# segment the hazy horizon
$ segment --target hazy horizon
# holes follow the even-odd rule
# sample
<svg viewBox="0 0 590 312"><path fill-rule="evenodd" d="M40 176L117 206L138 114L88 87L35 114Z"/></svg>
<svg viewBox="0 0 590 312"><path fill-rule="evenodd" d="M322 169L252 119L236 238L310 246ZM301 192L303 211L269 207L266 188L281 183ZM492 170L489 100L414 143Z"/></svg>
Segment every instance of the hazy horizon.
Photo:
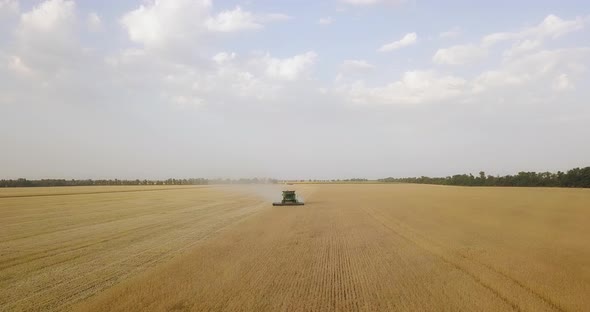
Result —
<svg viewBox="0 0 590 312"><path fill-rule="evenodd" d="M0 178L133 179L265 177L281 179L328 179L439 176L483 171L492 175L514 174L520 171L561 171L590 165L590 106L589 100L590 31L590 1L499 1L481 4L470 1L368 0L294 1L127 0L110 2L56 0L38 1L0 0Z"/></svg>

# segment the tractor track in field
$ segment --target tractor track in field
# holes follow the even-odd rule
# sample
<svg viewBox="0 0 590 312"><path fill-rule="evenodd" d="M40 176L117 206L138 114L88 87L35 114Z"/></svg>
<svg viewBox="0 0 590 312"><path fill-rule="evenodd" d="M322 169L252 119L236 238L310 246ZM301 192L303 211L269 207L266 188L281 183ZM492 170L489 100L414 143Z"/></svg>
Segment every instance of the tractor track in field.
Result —
<svg viewBox="0 0 590 312"><path fill-rule="evenodd" d="M463 264L456 260L453 260L453 257L446 256L442 253L436 252L435 249L443 250L441 246L417 232L405 226L400 222L389 217L374 211L370 212L366 209L362 208L366 213L396 235L428 252L434 255L444 262L452 266L458 270L471 277L471 278L518 311L523 311L521 307L516 301L509 298L504 294L500 290L484 280L482 276L467 268L468 265ZM499 275L500 277L516 286L540 302L551 310L563 312L566 311L554 302L540 294L516 279L496 269L489 265L476 260L460 252L453 252L455 255L455 259L458 257L472 264L483 267L493 274ZM412 238L408 235L403 234L393 226L387 223L386 221L394 223L399 227L403 227L405 231L410 232L419 239Z"/></svg>
<svg viewBox="0 0 590 312"><path fill-rule="evenodd" d="M177 192L129 193L114 195L21 200L22 213L17 205L0 211L0 219L7 215L13 227L0 230L0 236L10 241L0 243L0 311L106 311L110 312L155 311L319 311L586 311L589 301L585 295L590 287L590 272L585 271L590 250L580 239L590 232L580 221L588 217L589 194L570 190L553 191L431 187L418 185L296 185L292 187L305 199L305 206L273 207L251 193L182 190ZM553 210L552 203L562 202L572 193L579 194L578 200ZM33 221L45 216L52 220L43 228ZM534 205L530 200L542 196ZM548 222L558 219L563 223Z"/></svg>
<svg viewBox="0 0 590 312"><path fill-rule="evenodd" d="M115 217L98 219L98 221L92 221L85 223L79 223L69 226L61 226L60 229L52 229L31 234L27 229L23 229L21 236L14 234L20 234L18 231L11 230L12 236L4 240L0 240L0 244L12 241L29 238L42 235L51 234L56 234L62 232L72 231L77 229L90 227L96 225L104 225L110 222L120 222L137 217L132 214L133 209L126 209L126 215L120 215ZM210 203L199 205L199 210L210 208L220 204ZM28 222L22 222L20 223L12 223L5 226L5 228L14 227L21 227ZM187 206L181 210L176 209L175 212L194 211L194 206ZM105 211L95 211L86 215L96 215L97 217L105 214ZM226 201L237 201L238 195L233 196L228 196ZM152 214L157 215L166 214L165 210L164 212L155 212ZM63 213L55 218L56 219L63 219L64 215ZM46 219L44 215L44 220L45 222L53 220L53 219ZM39 221L30 221L27 223L39 223ZM5 222L11 218L4 218ZM135 208L135 210L140 211L140 208Z"/></svg>
<svg viewBox="0 0 590 312"><path fill-rule="evenodd" d="M67 295L62 291L62 298L68 305L62 305L56 304L55 299L51 297L45 301L38 302L36 303L43 307L43 311L62 311L63 307L67 307L87 297L88 296L79 296L84 290L93 289L99 285L104 285L111 286L106 282L124 279L135 272L139 268L148 266L159 262L163 259L170 256L170 252L154 257L150 258L144 262L134 264L136 270L122 270L102 273L96 272L92 272L85 275L82 275L70 280L65 280L57 284L46 287L26 297L16 300L5 306L0 306L0 308L5 308L10 310L22 302L44 295L55 288L67 283L68 284L84 279L97 274L100 276L100 280L92 280L96 283L85 283L66 291ZM242 218L236 218L237 220L228 223L212 231L208 232L201 236L194 236L203 230L199 229L187 234L182 238L195 238L195 241L174 250L174 254L179 254L191 248L195 245L206 239L243 220ZM102 267L103 271L121 264L157 249L163 246L171 243L168 241L128 256L124 259L120 259ZM259 208L267 204L257 204L253 208Z"/></svg>
<svg viewBox="0 0 590 312"><path fill-rule="evenodd" d="M150 228L156 228L169 221L167 220L159 220L156 222L151 224L141 225L137 227L128 229L121 232L104 237L100 240L89 244L84 241L82 245L74 246L65 246L49 249L28 254L27 257L34 257L30 260L36 260L35 256L45 254L48 252L55 252L50 254L42 256L40 258L52 256L59 253L71 251L98 244L118 238L127 236L127 234ZM3 241L2 243L11 241L13 240L26 239L42 235L51 234L56 234L67 231L75 230L83 227L75 227L77 228L63 230L44 232L38 234L25 237L21 237L10 240ZM19 257L11 258L0 261L0 270L8 267L3 266L4 264L23 258L20 255ZM103 223L96 223L100 225L108 225L108 221ZM27 259L23 259L22 263L29 262ZM213 209L216 205L212 205ZM208 215L204 215L205 218Z"/></svg>
<svg viewBox="0 0 590 312"><path fill-rule="evenodd" d="M114 223L112 219L90 218L91 223L68 226L23 237L16 237L0 243L0 287L0 311L59 311L68 310L72 304L90 296L144 270L181 253L223 231L227 228L261 211L267 204L250 197L245 199L244 194L234 193L212 193L201 188L201 192L213 197L204 201L196 201L197 205L184 204L169 210L148 209L133 206L132 216L119 218ZM17 257L11 252L5 252L22 245L27 242L28 248ZM38 241L37 237L44 239L50 238L57 247L51 247ZM199 198L199 194L187 192L180 195ZM106 217L114 206L102 212ZM93 232L83 232L89 225ZM133 192L117 192L135 196ZM100 217L100 211L90 212ZM71 240L63 238L74 237L74 245ZM120 200L118 196L110 200ZM131 206L139 203L129 202ZM217 196L221 200L213 200ZM84 268L77 265L84 264Z"/></svg>
<svg viewBox="0 0 590 312"><path fill-rule="evenodd" d="M56 234L69 231L72 231L83 228L87 228L96 225L105 225L114 222L122 222L131 219L138 218L132 215L127 216L120 216L115 218L98 221L91 223L86 223L70 226L63 227L58 230L54 229L35 233L23 236L14 236L4 240L0 240L0 244L18 240L30 238L43 235L52 234ZM214 208L221 204L213 203L208 203L210 204L203 205L199 207L198 211ZM186 211L195 211L193 206L188 206L180 210L175 210L175 213L182 213ZM153 215L161 215L161 212L154 212ZM228 201L236 200L233 198L229 198ZM28 233L24 229L23 232ZM145 217L146 215L142 216Z"/></svg>
<svg viewBox="0 0 590 312"><path fill-rule="evenodd" d="M171 220L160 220L156 223L150 224L128 229L124 231L102 238L98 241L90 243L82 242L82 245L74 246L66 246L59 248L50 249L27 255L28 256L34 256L44 254L44 253L54 251L54 253L35 258L28 261L23 261L7 267L0 267L0 269L5 269L12 266L25 263L42 258L46 258L78 250L92 246L102 244L106 242L111 242L116 239L126 237L132 233L143 233L140 237L135 236L132 238L136 239L149 236L155 233L160 232L163 230L169 230L179 226L194 224L195 220L189 220L185 220L181 223L176 223L165 226ZM199 217L204 219L230 211L234 210L234 207L227 207L219 211L212 211L219 206L223 206L223 204L214 204L207 207L206 212L199 215ZM10 261L20 258L14 258L0 263L0 265ZM154 229L146 233L147 229Z"/></svg>
<svg viewBox="0 0 590 312"><path fill-rule="evenodd" d="M485 242L485 235L469 236L473 231L461 232L458 240L446 226L449 221L457 221L456 215L440 209L436 201L427 202L428 213L407 205L392 206L390 199L406 195L403 188L393 196L383 190L379 192L354 186L327 186L319 194L309 197L305 206L272 208L207 242L172 262L161 266L133 281L122 283L111 291L78 306L80 311L168 311L176 309L188 311L472 311L584 311L583 298L572 308L556 304L557 300L543 300L542 292L536 291L514 278L503 261L486 266L484 259L490 259L488 254L465 254L460 248L475 246L483 250L493 250L495 241ZM449 214L451 219L440 220L440 214ZM430 233L442 230L441 238ZM584 288L573 288L580 296ZM456 223L461 226L475 226L471 223ZM423 193L417 193L418 201L422 200ZM409 224L400 222L407 216ZM431 222L440 225L432 229ZM372 201L376 194L382 198ZM498 235L494 227L491 234ZM479 200L476 195L469 200Z"/></svg>
<svg viewBox="0 0 590 312"><path fill-rule="evenodd" d="M161 191L185 190L187 189L197 189L204 188L212 186L201 185L197 185L199 186L187 187L161 188L155 189L141 190L137 189L135 190L127 190L105 191L85 192L81 192L61 193L39 194L5 195L0 195L0 199L18 198L35 197L42 197L65 196L89 195L116 193L146 192Z"/></svg>

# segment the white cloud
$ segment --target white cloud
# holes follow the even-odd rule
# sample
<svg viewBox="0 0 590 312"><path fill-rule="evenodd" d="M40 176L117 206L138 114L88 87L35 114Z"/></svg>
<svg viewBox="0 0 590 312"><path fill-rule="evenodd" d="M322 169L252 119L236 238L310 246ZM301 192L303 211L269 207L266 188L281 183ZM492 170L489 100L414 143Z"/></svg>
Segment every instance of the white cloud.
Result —
<svg viewBox="0 0 590 312"><path fill-rule="evenodd" d="M97 13L93 12L89 14L88 13L87 21L87 25L89 30L95 32L102 30L102 21L100 17Z"/></svg>
<svg viewBox="0 0 590 312"><path fill-rule="evenodd" d="M362 81L357 81L353 83L345 83L341 76L336 81L335 92L354 103L361 104L378 104L394 106L398 105L459 102L483 102L496 99L498 94L503 94L513 96L550 95L552 91L565 91L574 89L575 81L581 77L586 71L585 65L590 61L590 48L576 48L570 49L544 50L504 60L500 67L485 71L470 80L450 74L443 74L433 71L407 71L400 80L381 86L368 86Z"/></svg>
<svg viewBox="0 0 590 312"><path fill-rule="evenodd" d="M514 57L534 50L542 46L542 41L537 39L527 39L515 43L512 47L504 52L504 56L508 58Z"/></svg>
<svg viewBox="0 0 590 312"><path fill-rule="evenodd" d="M538 26L528 27L516 32L502 32L489 34L482 39L483 46L487 47L492 46L503 41L512 40L517 40L525 38L533 38L540 39L549 38L553 39L558 38L566 34L582 29L584 25L584 21L582 18L578 18L571 20L564 20L552 14L546 17Z"/></svg>
<svg viewBox="0 0 590 312"><path fill-rule="evenodd" d="M35 7L32 11L25 13L21 15L21 31L26 32L38 32L51 33L63 30L69 26L70 26L75 14L75 5L73 1L55 0L48 0Z"/></svg>
<svg viewBox="0 0 590 312"><path fill-rule="evenodd" d="M278 13L262 14L257 14L244 10L238 6L231 10L224 11L212 16L212 2L208 0L179 0L173 1L153 0L126 14L121 18L121 23L127 30L130 40L148 46L161 47L176 42L182 42L186 44L190 42L197 42L206 32L234 32L248 30L254 30L262 28L264 23L291 19L287 15Z"/></svg>
<svg viewBox="0 0 590 312"><path fill-rule="evenodd" d="M328 16L329 17L324 17L319 19L318 22L318 24L323 25L328 25L333 23L334 21L334 19L333 18Z"/></svg>
<svg viewBox="0 0 590 312"><path fill-rule="evenodd" d="M209 15L209 11L212 6L210 0L187 0L169 1L155 0L151 2L125 14L121 19L122 24L128 32L130 40L149 46L154 46L163 45L171 41L178 40L195 40L203 31L203 22Z"/></svg>
<svg viewBox="0 0 590 312"><path fill-rule="evenodd" d="M573 20L564 20L554 15L548 15L541 24L534 28L529 30L532 34L536 34L539 36L547 37L556 38L560 37L568 33L576 31L582 29L584 25L584 22L582 18L577 18Z"/></svg>
<svg viewBox="0 0 590 312"><path fill-rule="evenodd" d="M244 10L238 6L231 10L225 11L218 13L216 16L208 18L205 24L208 29L212 31L223 32L235 32L249 30L255 30L263 28L263 23L289 20L291 17L287 15L279 13L259 14L255 14Z"/></svg>
<svg viewBox="0 0 590 312"><path fill-rule="evenodd" d="M415 44L417 41L417 34L413 32L412 33L408 33L401 39L397 41L383 45L378 50L378 52L388 52L396 50L405 47Z"/></svg>
<svg viewBox="0 0 590 312"><path fill-rule="evenodd" d="M310 68L315 62L317 58L317 53L310 51L303 54L296 55L292 57L283 59L275 58L266 55L263 60L266 65L266 72L268 76L281 79L290 80L295 80L300 78L309 73Z"/></svg>
<svg viewBox="0 0 590 312"><path fill-rule="evenodd" d="M236 58L236 53L232 52L231 53L225 52L220 52L213 56L212 60L216 62L217 64L221 64L225 63L230 62Z"/></svg>
<svg viewBox="0 0 590 312"><path fill-rule="evenodd" d="M518 58L506 61L500 68L486 71L476 77L473 83L473 91L479 92L501 88L505 88L522 87L529 84L537 84L541 89L545 89L551 84L551 80L556 76L566 74L567 83L564 83L564 78L558 78L557 85L562 86L570 85L572 77L568 73L573 74L577 74L590 59L590 48L578 48L574 49L545 50Z"/></svg>
<svg viewBox="0 0 590 312"><path fill-rule="evenodd" d="M251 98L259 100L270 100L275 98L280 89L280 85L275 81L267 81L260 75L256 75L244 69L229 67L231 68L226 68L220 69L216 78L223 82L227 82L227 84L234 93L237 96L245 98Z"/></svg>
<svg viewBox="0 0 590 312"><path fill-rule="evenodd" d="M450 30L443 32L442 31L439 35L439 38L444 39L449 39L458 37L461 33L461 32L460 28L456 27L455 27Z"/></svg>
<svg viewBox="0 0 590 312"><path fill-rule="evenodd" d="M207 28L214 31L225 32L232 32L246 30L254 30L259 29L263 27L257 20L255 16L250 12L243 10L238 6L232 10L222 12L218 14L214 17L209 18L206 23Z"/></svg>
<svg viewBox="0 0 590 312"><path fill-rule="evenodd" d="M375 68L375 66L369 63L365 60L346 60L341 64L341 68L345 71L364 71L371 70Z"/></svg>
<svg viewBox="0 0 590 312"><path fill-rule="evenodd" d="M41 173L26 166L36 160L19 163L19 156L49 154L43 159L63 159L64 165L47 162L37 168L55 168L54 174L76 174L71 162L80 159L103 159L114 148L120 151L112 163L122 165L106 173L98 165L94 168L83 166L88 174L132 175L156 168L145 175L208 175L241 174L231 169L211 170L212 164L223 169L227 163L239 164L259 163L263 173L283 175L280 160L274 169L265 170L273 160L269 151L286 135L295 139L303 152L292 156L289 161L309 159L318 166L295 168L293 172L304 170L306 174L332 174L324 171L353 142L363 151L342 160L342 164L362 161L372 164L376 177L382 173L383 164L400 155L416 170L423 170L421 155L430 155L447 149L458 152L441 160L441 164L464 162L464 142L476 144L470 151L484 148L525 149L523 136L511 139L509 134L524 130L545 137L566 138L568 133L588 134L588 106L584 102L587 96L589 49L543 50L543 42L566 34L572 27L556 27L549 22L542 32L529 32L527 36L514 36L500 45L484 46L481 41L473 42L473 49L455 48L448 44L439 55L443 63L462 63L472 58L480 47L497 58L470 68L438 67L431 69L434 52L424 58L423 50L402 66L377 58L343 60L339 52L319 58L315 52L284 54L302 43L277 48L276 36L288 37L294 31L309 28L305 19L295 20L282 35L275 32L247 43L217 31L237 31L267 27L268 22L289 19L287 15L247 12L245 5L238 11L231 6L226 19L207 1L141 0L130 14L121 14L122 33L132 39L121 42L119 34L89 36L90 11L76 9L75 1L36 1L32 10L28 5L22 19L3 20L0 73L0 125L9 130L27 122L31 126L19 132L19 137L5 136L1 146L17 152L5 154L4 163L15 163L10 175ZM579 123L566 122L556 129L541 123L578 117ZM179 168L176 172L157 171L164 162ZM345 38L333 38L338 46L355 45ZM566 46L584 46L583 40L570 40ZM381 137L387 137L396 144L383 147ZM314 77L315 65L322 65L321 77ZM333 83L328 78L340 73L345 77ZM484 166L497 160L489 158L473 166ZM588 147L583 148L572 155L587 155ZM246 151L249 160L240 153L227 153L234 150ZM162 156L161 149L179 151ZM186 163L178 162L178 155L186 155ZM582 146L574 139L569 149ZM232 161L223 161L226 155L236 156ZM326 161L316 159L322 150ZM161 135L159 128L167 128L167 135ZM359 118L359 110L371 111ZM155 161L137 164L153 156ZM269 54L256 54L256 49L262 49ZM209 28L206 21L214 21L215 27ZM364 105L342 105L348 101ZM306 127L296 126L305 120ZM285 115L299 117L283 119Z"/></svg>
<svg viewBox="0 0 590 312"><path fill-rule="evenodd" d="M448 48L441 49L437 50L437 51L433 57L433 61L438 64L457 65L472 63L481 60L487 56L487 50L476 45L468 44L466 45L459 45Z"/></svg>
<svg viewBox="0 0 590 312"><path fill-rule="evenodd" d="M433 57L433 61L438 64L443 64L456 65L472 63L481 60L487 56L491 47L499 43L507 41L513 42L512 47L504 51L503 56L506 58L513 58L523 54L529 53L541 47L546 38L554 39L574 31L581 29L584 25L584 20L580 18L569 20L564 20L554 15L548 15L541 23L536 26L525 28L519 31L511 32L500 32L487 35L482 38L480 44L465 44L437 50Z"/></svg>
<svg viewBox="0 0 590 312"><path fill-rule="evenodd" d="M233 52L219 52L205 61L209 63L203 66L178 63L168 59L159 58L148 50L140 49L135 49L108 60L113 72L114 79L121 82L121 88L129 89L138 88L137 92L142 94L148 93L150 98L158 98L175 109L189 109L200 108L217 109L237 102L252 101L258 105L271 102L280 96L289 98L295 96L292 89L297 84L305 81L310 77L313 64L316 58L315 52L309 52L285 58L277 58L269 54L261 55L239 56ZM158 87L145 89L146 85Z"/></svg>
<svg viewBox="0 0 590 312"><path fill-rule="evenodd" d="M338 87L338 91L355 103L360 104L408 105L413 105L444 101L453 98L463 95L467 90L468 84L465 79L458 77L449 75L443 76L431 71L409 71L404 73L402 79L381 87L368 87L362 82L356 82L350 85Z"/></svg>
<svg viewBox="0 0 590 312"><path fill-rule="evenodd" d="M553 89L559 91L565 91L570 90L574 88L573 84L570 81L567 74L560 74L559 76L555 77L553 84Z"/></svg>
<svg viewBox="0 0 590 312"><path fill-rule="evenodd" d="M21 14L20 21L16 33L16 43L14 53L22 63L27 65L31 70L39 72L55 73L57 71L62 71L73 64L80 55L81 49L78 43L77 34L77 23L76 8L73 1L55 0L48 0L34 7L31 11Z"/></svg>
<svg viewBox="0 0 590 312"><path fill-rule="evenodd" d="M209 38L219 32L234 32L261 29L265 23L288 20L289 16L279 13L261 14L249 12L239 7L213 14L211 1L195 0L164 1L158 0L149 3L123 16L121 22L128 32L130 39L145 46L139 49L127 49L118 55L109 57L107 61L115 72L120 73L117 77L127 85L156 85L161 93L151 97L159 97L176 109L199 108L204 106L211 107L248 99L255 99L260 102L272 99L282 90L282 83L294 83L299 79L309 77L316 54L311 52L282 59L267 55L239 56L233 52L220 52L212 56L193 54L187 57L186 51L193 47L203 51L213 47Z"/></svg>

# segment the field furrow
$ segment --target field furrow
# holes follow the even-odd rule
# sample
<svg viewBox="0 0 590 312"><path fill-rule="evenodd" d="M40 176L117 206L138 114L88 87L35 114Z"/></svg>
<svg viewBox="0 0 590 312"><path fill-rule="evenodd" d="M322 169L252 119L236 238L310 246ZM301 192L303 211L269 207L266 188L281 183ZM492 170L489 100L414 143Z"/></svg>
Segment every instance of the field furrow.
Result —
<svg viewBox="0 0 590 312"><path fill-rule="evenodd" d="M590 221L590 194L589 190L439 187L420 185L355 185L298 184L290 186L307 201L303 207L271 207L268 193L279 195L282 186L218 187L157 191L4 198L0 203L10 203L11 207L0 211L6 218L0 248L0 309L10 311L235 311L585 311L590 304L586 294L590 292L590 247L583 238L590 237L590 228L582 224ZM42 217L47 216L47 227L40 226Z"/></svg>
<svg viewBox="0 0 590 312"><path fill-rule="evenodd" d="M72 304L95 294L133 275L143 271L179 254L227 227L259 211L264 207L259 199L232 192L218 192L203 188L181 189L175 190L140 192L116 192L83 194L75 193L71 196L54 196L62 199L60 206L52 208L43 200L44 209L28 209L43 196L22 196L16 204L24 206L18 217L3 219L3 223L8 226L19 221L19 228L0 243L0 309L11 311L66 311ZM25 223L21 220L42 218L45 211L51 221L59 217L64 220L79 219L81 224L62 222L58 220L47 228L36 228L37 219ZM16 211L14 198L0 199L0 203L10 211ZM22 233L27 233L27 224L31 235L22 237ZM97 202L91 199L99 195L102 200ZM78 210L77 214L71 215L72 210ZM120 216L114 221L113 215ZM89 220L86 211L92 216Z"/></svg>

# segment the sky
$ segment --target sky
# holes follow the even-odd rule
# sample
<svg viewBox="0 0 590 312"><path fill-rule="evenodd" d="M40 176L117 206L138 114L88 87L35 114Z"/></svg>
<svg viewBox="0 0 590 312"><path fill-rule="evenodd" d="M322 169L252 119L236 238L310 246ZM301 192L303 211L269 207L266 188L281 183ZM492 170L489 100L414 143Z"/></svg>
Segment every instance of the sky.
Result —
<svg viewBox="0 0 590 312"><path fill-rule="evenodd" d="M513 174L522 171L555 171L590 165L590 1L461 1L373 0L282 1L144 0L101 1L79 0L0 0L0 178L123 178L127 179L270 177L282 179L318 179L442 176L463 173Z"/></svg>

